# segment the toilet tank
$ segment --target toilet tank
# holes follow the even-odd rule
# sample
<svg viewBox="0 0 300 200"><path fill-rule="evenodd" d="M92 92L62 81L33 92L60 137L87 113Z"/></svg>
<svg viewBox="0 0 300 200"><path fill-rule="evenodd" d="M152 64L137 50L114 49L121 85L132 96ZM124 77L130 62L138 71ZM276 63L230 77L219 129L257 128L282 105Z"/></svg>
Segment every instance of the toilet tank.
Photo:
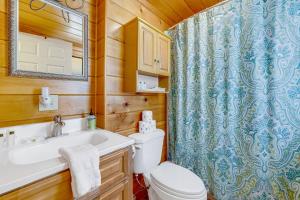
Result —
<svg viewBox="0 0 300 200"><path fill-rule="evenodd" d="M144 173L142 174L149 172L156 167L160 163L162 151L164 135L164 131L160 129L156 129L155 131L145 134L137 133L127 136L135 140L135 148L136 150L134 158L134 173L138 174L140 173Z"/></svg>

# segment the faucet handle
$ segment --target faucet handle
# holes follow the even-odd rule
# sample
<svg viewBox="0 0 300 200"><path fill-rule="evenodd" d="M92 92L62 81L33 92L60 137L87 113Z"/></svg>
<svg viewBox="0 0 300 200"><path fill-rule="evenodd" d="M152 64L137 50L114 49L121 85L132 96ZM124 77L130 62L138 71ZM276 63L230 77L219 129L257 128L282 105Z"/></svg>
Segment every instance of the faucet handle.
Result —
<svg viewBox="0 0 300 200"><path fill-rule="evenodd" d="M61 121L60 124L63 128L65 126L65 122Z"/></svg>
<svg viewBox="0 0 300 200"><path fill-rule="evenodd" d="M61 115L55 115L53 120L54 120L55 123L58 124L63 127L65 126L65 122L62 121L62 119Z"/></svg>
<svg viewBox="0 0 300 200"><path fill-rule="evenodd" d="M55 115L53 119L54 122L57 123L61 123L62 121L61 115Z"/></svg>

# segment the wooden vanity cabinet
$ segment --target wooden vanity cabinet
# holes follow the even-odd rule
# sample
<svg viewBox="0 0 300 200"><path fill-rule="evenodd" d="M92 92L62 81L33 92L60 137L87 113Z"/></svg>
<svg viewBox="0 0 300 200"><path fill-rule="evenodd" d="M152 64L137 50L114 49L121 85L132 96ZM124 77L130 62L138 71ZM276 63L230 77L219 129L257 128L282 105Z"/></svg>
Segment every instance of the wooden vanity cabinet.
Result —
<svg viewBox="0 0 300 200"><path fill-rule="evenodd" d="M80 198L80 200L89 200L93 199L102 200L133 200L132 187L131 149L127 148L112 153L108 155L101 157L100 162L101 179L102 185L101 183L100 189L90 193ZM48 177L25 186L0 196L0 200L14 200L18 199L23 200L29 199L27 200L69 200L73 199L71 187L71 178L69 170L64 171L59 173Z"/></svg>
<svg viewBox="0 0 300 200"><path fill-rule="evenodd" d="M138 76L140 75L157 77L159 83L164 82L168 82L168 77L170 74L170 49L171 39L166 35L140 18L136 18L125 25L125 64L126 68L125 73L125 78L130 81L125 81L125 90L128 92L140 92L137 86L138 82ZM159 84L159 86L164 86L167 84Z"/></svg>

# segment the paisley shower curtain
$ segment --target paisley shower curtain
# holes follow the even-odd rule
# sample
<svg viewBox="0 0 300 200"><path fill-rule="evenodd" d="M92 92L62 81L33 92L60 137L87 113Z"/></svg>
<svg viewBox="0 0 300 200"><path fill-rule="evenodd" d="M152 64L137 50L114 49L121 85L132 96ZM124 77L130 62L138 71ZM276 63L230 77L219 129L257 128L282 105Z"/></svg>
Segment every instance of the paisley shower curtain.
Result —
<svg viewBox="0 0 300 200"><path fill-rule="evenodd" d="M171 60L172 67L171 86L169 97L169 159L181 165L190 169L200 176L209 190L214 194L217 199L228 200L243 199L247 200L270 199L300 200L300 0L232 0L223 4L198 14L169 30L168 34L172 37Z"/></svg>

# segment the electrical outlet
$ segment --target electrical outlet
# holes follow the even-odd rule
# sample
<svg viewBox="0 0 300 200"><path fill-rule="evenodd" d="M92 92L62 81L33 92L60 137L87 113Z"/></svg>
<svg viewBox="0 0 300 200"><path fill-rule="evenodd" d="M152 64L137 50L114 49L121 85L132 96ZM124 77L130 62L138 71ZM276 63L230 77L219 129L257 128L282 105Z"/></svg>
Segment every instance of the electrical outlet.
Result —
<svg viewBox="0 0 300 200"><path fill-rule="evenodd" d="M40 99L39 107L39 111L41 112L46 111L51 111L58 110L58 95L50 95L50 103L48 105L44 105ZM42 96L39 97L42 98Z"/></svg>

